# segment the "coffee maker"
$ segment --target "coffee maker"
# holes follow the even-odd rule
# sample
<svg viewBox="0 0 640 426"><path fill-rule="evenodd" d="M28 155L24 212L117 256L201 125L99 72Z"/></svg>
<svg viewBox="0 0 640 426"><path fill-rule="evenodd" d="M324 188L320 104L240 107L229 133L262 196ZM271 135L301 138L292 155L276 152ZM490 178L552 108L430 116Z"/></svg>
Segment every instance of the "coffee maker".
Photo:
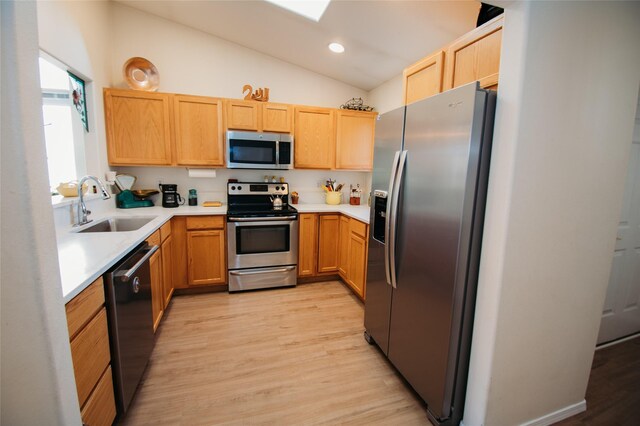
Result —
<svg viewBox="0 0 640 426"><path fill-rule="evenodd" d="M160 188L162 192L162 206L166 208L174 208L180 205L184 204L184 200L182 199L180 195L177 191L177 184L159 184Z"/></svg>

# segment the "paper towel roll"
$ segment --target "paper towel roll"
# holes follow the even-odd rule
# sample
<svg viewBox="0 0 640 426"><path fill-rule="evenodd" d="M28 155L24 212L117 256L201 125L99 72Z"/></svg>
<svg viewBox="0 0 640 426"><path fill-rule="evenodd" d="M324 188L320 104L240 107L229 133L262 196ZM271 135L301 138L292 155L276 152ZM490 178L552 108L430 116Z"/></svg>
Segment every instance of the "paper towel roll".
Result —
<svg viewBox="0 0 640 426"><path fill-rule="evenodd" d="M216 176L216 170L214 169L188 169L188 176L192 178L215 178Z"/></svg>

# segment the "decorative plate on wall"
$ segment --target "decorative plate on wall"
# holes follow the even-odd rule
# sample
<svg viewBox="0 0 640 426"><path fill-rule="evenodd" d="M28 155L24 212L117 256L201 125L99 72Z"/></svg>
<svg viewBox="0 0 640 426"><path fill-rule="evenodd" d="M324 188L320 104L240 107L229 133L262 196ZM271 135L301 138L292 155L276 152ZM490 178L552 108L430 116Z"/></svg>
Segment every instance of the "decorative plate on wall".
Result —
<svg viewBox="0 0 640 426"><path fill-rule="evenodd" d="M140 57L132 57L123 64L123 73L125 81L131 89L146 91L157 91L159 84L159 74L157 68L147 59Z"/></svg>

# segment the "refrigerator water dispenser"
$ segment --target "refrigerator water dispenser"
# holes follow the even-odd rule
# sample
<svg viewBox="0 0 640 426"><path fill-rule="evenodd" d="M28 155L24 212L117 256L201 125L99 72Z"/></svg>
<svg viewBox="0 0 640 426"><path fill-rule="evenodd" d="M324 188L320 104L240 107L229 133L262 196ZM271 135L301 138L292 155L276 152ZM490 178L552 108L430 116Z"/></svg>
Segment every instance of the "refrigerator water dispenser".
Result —
<svg viewBox="0 0 640 426"><path fill-rule="evenodd" d="M384 244L385 242L386 217L387 203L387 192L380 190L374 190L374 207L375 211L374 215L373 232L373 238L380 242Z"/></svg>

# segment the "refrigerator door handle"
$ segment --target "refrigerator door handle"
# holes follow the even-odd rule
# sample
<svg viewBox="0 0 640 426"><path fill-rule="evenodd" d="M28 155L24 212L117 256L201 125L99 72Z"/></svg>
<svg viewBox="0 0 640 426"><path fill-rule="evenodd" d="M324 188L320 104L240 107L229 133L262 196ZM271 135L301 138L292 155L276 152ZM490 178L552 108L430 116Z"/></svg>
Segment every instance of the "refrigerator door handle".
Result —
<svg viewBox="0 0 640 426"><path fill-rule="evenodd" d="M391 284L393 288L397 288L396 269L396 244L397 222L397 214L399 202L399 196L400 186L402 182L404 169L408 150L403 150L400 155L400 159L398 164L398 168L396 176L394 180L393 196L391 202L391 211L392 217L390 224L389 240L386 240L389 247L389 272L391 280Z"/></svg>
<svg viewBox="0 0 640 426"><path fill-rule="evenodd" d="M400 151L396 151L393 161L393 164L390 177L386 209L386 217L384 254L386 281L388 285L392 285L392 282L390 268L390 230L393 219L392 214L392 206L391 208L394 193L393 192L400 155Z"/></svg>

